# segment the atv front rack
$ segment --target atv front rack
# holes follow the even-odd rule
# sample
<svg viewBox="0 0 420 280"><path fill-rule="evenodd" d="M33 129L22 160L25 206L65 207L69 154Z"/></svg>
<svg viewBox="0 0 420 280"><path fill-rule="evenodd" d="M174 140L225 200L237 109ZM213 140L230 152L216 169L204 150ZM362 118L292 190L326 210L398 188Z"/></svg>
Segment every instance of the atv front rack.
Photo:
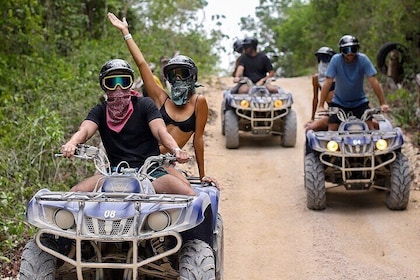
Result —
<svg viewBox="0 0 420 280"><path fill-rule="evenodd" d="M38 201L50 201L83 202L132 202L155 203L168 203L177 204L188 203L192 201L194 197L184 195L166 194L146 194L132 193L114 192L116 193L104 192L50 192L37 195L35 198Z"/></svg>

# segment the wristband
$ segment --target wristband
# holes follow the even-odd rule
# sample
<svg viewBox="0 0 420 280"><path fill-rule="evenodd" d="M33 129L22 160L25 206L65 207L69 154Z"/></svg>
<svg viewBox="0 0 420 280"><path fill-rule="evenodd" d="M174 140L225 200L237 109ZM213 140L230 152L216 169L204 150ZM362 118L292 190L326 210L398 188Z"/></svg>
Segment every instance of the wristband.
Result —
<svg viewBox="0 0 420 280"><path fill-rule="evenodd" d="M175 156L177 152L181 151L181 148L177 147L178 148L174 148L172 152Z"/></svg>
<svg viewBox="0 0 420 280"><path fill-rule="evenodd" d="M126 41L130 39L132 39L132 35L130 33L126 35L124 35L124 40Z"/></svg>

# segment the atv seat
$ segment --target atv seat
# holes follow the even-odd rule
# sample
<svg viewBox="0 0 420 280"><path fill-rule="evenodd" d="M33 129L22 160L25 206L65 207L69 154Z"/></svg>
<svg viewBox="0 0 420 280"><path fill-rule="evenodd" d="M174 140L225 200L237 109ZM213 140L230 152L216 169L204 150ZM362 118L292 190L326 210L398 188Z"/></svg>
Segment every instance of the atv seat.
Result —
<svg viewBox="0 0 420 280"><path fill-rule="evenodd" d="M132 176L127 176L121 175L123 176L114 176L106 178L102 186L101 191L104 192L114 192L135 193L140 193L141 188L138 179Z"/></svg>

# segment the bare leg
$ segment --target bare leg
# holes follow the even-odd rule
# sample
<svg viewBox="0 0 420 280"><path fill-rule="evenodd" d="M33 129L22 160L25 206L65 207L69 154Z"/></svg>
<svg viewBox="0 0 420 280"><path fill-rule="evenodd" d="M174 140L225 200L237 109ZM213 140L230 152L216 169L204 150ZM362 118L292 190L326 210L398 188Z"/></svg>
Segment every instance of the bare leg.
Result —
<svg viewBox="0 0 420 280"><path fill-rule="evenodd" d="M242 94L250 92L249 91L249 86L244 84L245 85L241 85L238 90L238 93Z"/></svg>
<svg viewBox="0 0 420 280"><path fill-rule="evenodd" d="M184 181L171 174L167 174L167 175L162 176L153 181L152 184L154 187L157 193L163 193L178 194L189 195L194 196L195 194L194 190L193 190L188 182L187 185Z"/></svg>
<svg viewBox="0 0 420 280"><path fill-rule="evenodd" d="M176 166L170 166L165 168L168 173L178 178L184 182L185 184L189 184L189 182L185 176L179 171L174 167Z"/></svg>
<svg viewBox="0 0 420 280"><path fill-rule="evenodd" d="M271 93L278 93L279 89L278 87L274 85L269 84L267 85L266 86L266 87L269 91Z"/></svg>
<svg viewBox="0 0 420 280"><path fill-rule="evenodd" d="M96 174L98 175L92 175L94 176L85 179L74 186L71 189L72 192L92 192L95 188L96 185L97 187L97 189L101 187L103 183L103 180L100 179L104 176L100 174Z"/></svg>
<svg viewBox="0 0 420 280"><path fill-rule="evenodd" d="M333 131L337 131L339 126L339 124L335 123L329 123L328 126L328 130Z"/></svg>
<svg viewBox="0 0 420 280"><path fill-rule="evenodd" d="M315 120L313 122L309 123L305 126L305 129L306 131L311 130L318 131L323 130L327 130L328 128L328 115L327 117L323 117Z"/></svg>

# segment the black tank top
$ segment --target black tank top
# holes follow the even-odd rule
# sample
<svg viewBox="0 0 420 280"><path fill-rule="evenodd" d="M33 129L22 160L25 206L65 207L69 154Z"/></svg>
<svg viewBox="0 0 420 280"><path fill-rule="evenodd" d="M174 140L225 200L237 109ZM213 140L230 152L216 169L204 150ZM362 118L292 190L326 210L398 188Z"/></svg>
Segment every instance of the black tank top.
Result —
<svg viewBox="0 0 420 280"><path fill-rule="evenodd" d="M195 108L193 113L187 120L178 122L172 119L168 114L165 107L165 103L170 98L168 97L160 109L161 114L164 121L166 125L173 125L179 127L180 130L187 133L188 132L195 132L196 117L195 112ZM196 100L195 107L197 103L197 98Z"/></svg>

